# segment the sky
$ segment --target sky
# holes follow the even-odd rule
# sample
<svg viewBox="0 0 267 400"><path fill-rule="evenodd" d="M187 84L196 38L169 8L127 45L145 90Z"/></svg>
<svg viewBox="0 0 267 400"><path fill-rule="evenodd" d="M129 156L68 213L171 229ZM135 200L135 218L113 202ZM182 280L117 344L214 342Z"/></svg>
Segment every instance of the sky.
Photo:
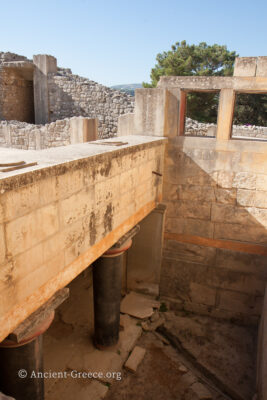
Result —
<svg viewBox="0 0 267 400"><path fill-rule="evenodd" d="M7 1L0 0L1 21L0 26L0 51L8 51L32 58L32 54L52 54L58 59L58 66L72 69L72 72L108 86L120 84L149 82L151 68L155 65L157 54L171 49L171 44L185 40L190 44L197 44L204 41L211 45L215 43L227 46L228 50L235 51L241 56L267 56L267 0L181 0L44 0L17 0Z"/></svg>

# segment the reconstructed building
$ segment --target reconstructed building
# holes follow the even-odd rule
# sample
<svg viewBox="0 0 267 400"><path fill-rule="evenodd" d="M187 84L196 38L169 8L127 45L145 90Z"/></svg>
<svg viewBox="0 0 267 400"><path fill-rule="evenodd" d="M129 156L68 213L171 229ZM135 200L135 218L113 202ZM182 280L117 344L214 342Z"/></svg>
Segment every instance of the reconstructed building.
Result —
<svg viewBox="0 0 267 400"><path fill-rule="evenodd" d="M2 56L3 62L0 71L0 128L1 147L0 152L1 171L0 186L0 340L15 337L18 343L26 337L18 335L19 326L26 324L25 336L37 327L33 317L47 302L97 259L99 275L94 277L96 325L98 345L105 346L117 338L107 321L110 315L116 315L122 277L104 272L107 264L117 272L123 252L128 251L125 284L131 291L149 288L171 304L172 308L259 327L257 381L255 388L260 399L267 399L267 301L265 292L267 277L267 144L264 137L232 137L232 126L236 93L267 93L267 57L237 59L233 77L162 77L156 89L136 89L134 111L132 99L126 95L115 92L79 77L73 77L68 70L58 69L55 58L48 56L34 56L33 62L24 59L11 61ZM186 97L190 91L216 91L220 93L218 116L215 137L185 135ZM118 137L96 140L116 132ZM110 296L108 302L103 293L103 285ZM102 304L105 300L111 307L106 311ZM114 324L118 329L118 320L116 316ZM23 121L25 125L8 120ZM140 231L135 230L136 225L140 225Z"/></svg>

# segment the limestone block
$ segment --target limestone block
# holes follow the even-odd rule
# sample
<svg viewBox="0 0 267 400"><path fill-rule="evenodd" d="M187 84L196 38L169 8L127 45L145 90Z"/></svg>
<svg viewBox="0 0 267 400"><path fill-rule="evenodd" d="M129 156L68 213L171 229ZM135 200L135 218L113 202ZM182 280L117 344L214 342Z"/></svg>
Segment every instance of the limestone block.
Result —
<svg viewBox="0 0 267 400"><path fill-rule="evenodd" d="M162 265L160 285L160 292L161 296L166 296L172 298L185 300L189 300L190 290L190 283L193 282L206 285L207 284L206 279L207 278L208 266L197 263L185 261L177 260L163 256Z"/></svg>
<svg viewBox="0 0 267 400"><path fill-rule="evenodd" d="M135 346L130 356L126 362L124 366L125 366L125 368L132 372L136 372L137 369L139 365L142 361L145 355L146 351L145 349L140 347L141 346Z"/></svg>
<svg viewBox="0 0 267 400"><path fill-rule="evenodd" d="M257 57L236 57L235 61L234 70L234 76L252 77L256 76L257 60Z"/></svg>
<svg viewBox="0 0 267 400"><path fill-rule="evenodd" d="M199 204L198 202L190 201L192 202L184 201L179 201L178 203L176 202L170 202L167 209L167 213L166 216L169 217L178 217L193 218L206 220L210 220L211 214L210 215L211 209L211 204L208 203L204 204Z"/></svg>
<svg viewBox="0 0 267 400"><path fill-rule="evenodd" d="M264 282L253 275L251 275L232 270L220 268L210 268L204 279L203 283L215 287L225 289L234 290L256 296L262 296L264 289Z"/></svg>
<svg viewBox="0 0 267 400"><path fill-rule="evenodd" d="M231 189L232 188L234 173L232 172L227 171L223 170L221 170L217 172L217 175L216 180L218 185L222 188L227 188Z"/></svg>
<svg viewBox="0 0 267 400"><path fill-rule="evenodd" d="M226 310L233 311L241 313L249 314L260 315L261 311L262 302L262 298L256 298L253 296L248 295L244 293L237 292L228 290L220 290L219 295L219 307Z"/></svg>
<svg viewBox="0 0 267 400"><path fill-rule="evenodd" d="M130 169L134 168L138 166L143 166L147 164L148 162L148 161L152 160L154 161L156 157L156 153L155 153L152 148L151 150L142 150L135 153L131 155L131 167ZM149 155L153 155L153 157L149 157Z"/></svg>
<svg viewBox="0 0 267 400"><path fill-rule="evenodd" d="M178 124L178 95L176 90L170 91L160 88L154 88L152 89L137 89L135 92L135 102L134 125L134 134L158 136L164 136L173 137L177 136Z"/></svg>
<svg viewBox="0 0 267 400"><path fill-rule="evenodd" d="M2 198L3 200L5 220L8 221L21 216L27 213L36 208L38 208L39 204L39 188L38 183L34 183L34 184L14 190L5 193Z"/></svg>
<svg viewBox="0 0 267 400"><path fill-rule="evenodd" d="M246 225L253 225L255 224L255 220L253 218L247 210L243 208L228 204L219 204L213 203L212 206L211 216L211 220L215 222L220 222L237 224Z"/></svg>
<svg viewBox="0 0 267 400"><path fill-rule="evenodd" d="M185 234L192 235L200 236L209 238L213 238L214 224L215 223L205 220L187 218L185 219L184 220L184 229L183 233Z"/></svg>
<svg viewBox="0 0 267 400"><path fill-rule="evenodd" d="M252 220L256 226L260 226L266 229L267 227L267 210L255 207L248 207L247 210L250 215Z"/></svg>
<svg viewBox="0 0 267 400"><path fill-rule="evenodd" d="M141 180L145 181L152 178L152 171L157 169L155 164L155 160L151 160L147 162L146 163L139 166L139 170L140 178ZM162 171L155 171L160 173Z"/></svg>
<svg viewBox="0 0 267 400"><path fill-rule="evenodd" d="M236 193L236 189L230 189L216 188L215 191L216 202L218 203L227 204L235 204L237 195Z"/></svg>
<svg viewBox="0 0 267 400"><path fill-rule="evenodd" d="M192 302L213 306L215 306L216 296L216 289L193 282L191 282L190 285L190 297Z"/></svg>
<svg viewBox="0 0 267 400"><path fill-rule="evenodd" d="M255 191L242 189L238 189L237 192L237 203L240 205L245 206L249 206L263 208L267 208L267 192L265 191Z"/></svg>
<svg viewBox="0 0 267 400"><path fill-rule="evenodd" d="M62 199L69 196L82 189L83 189L84 183L83 178L84 180L83 170L80 169L72 171L68 171L68 173L63 174L56 177L57 197L58 199Z"/></svg>
<svg viewBox="0 0 267 400"><path fill-rule="evenodd" d="M152 187L152 181L150 178L143 183L141 183L135 187L135 197L137 198L141 196L145 193L151 191Z"/></svg>
<svg viewBox="0 0 267 400"><path fill-rule="evenodd" d="M95 193L95 203L98 207L102 204L111 201L111 199L116 198L116 197L120 192L119 193L120 183L120 176L116 176L107 180L103 183L101 182L97 183L94 187Z"/></svg>
<svg viewBox="0 0 267 400"><path fill-rule="evenodd" d="M95 203L95 192L94 187L87 189L71 196L60 203L60 219L63 226L69 225L75 222L91 212L93 210ZM98 197L97 202L98 204Z"/></svg>
<svg viewBox="0 0 267 400"><path fill-rule="evenodd" d="M58 211L56 205L48 205L31 213L7 223L6 230L7 249L13 256L28 249L57 231L59 227L58 218Z"/></svg>
<svg viewBox="0 0 267 400"><path fill-rule="evenodd" d="M252 274L258 277L267 280L266 260L266 256L257 255L234 251L226 249L217 249L216 258L216 267L220 268L224 268L233 270Z"/></svg>
<svg viewBox="0 0 267 400"><path fill-rule="evenodd" d="M250 242L255 243L265 243L267 239L267 233L265 228L261 226L253 225L247 226L249 225L243 225L231 223L216 223L214 227L214 239L225 239L242 241L250 243Z"/></svg>
<svg viewBox="0 0 267 400"><path fill-rule="evenodd" d="M182 218L167 217L165 223L165 232L169 232L181 234L184 232L185 220Z"/></svg>
<svg viewBox="0 0 267 400"><path fill-rule="evenodd" d="M257 63L256 76L259 77L267 77L267 57L265 56L261 56L257 58Z"/></svg>
<svg viewBox="0 0 267 400"><path fill-rule="evenodd" d="M43 250L43 244L41 243L18 255L14 258L14 262L15 268L12 269L12 277L13 281L22 279L25 276L29 274L35 269L39 267L44 263Z"/></svg>
<svg viewBox="0 0 267 400"><path fill-rule="evenodd" d="M166 240L164 248L164 254L173 257L178 260L183 260L193 262L200 263L213 266L215 264L216 250L215 248L203 246L199 246L194 244L178 242L173 240Z"/></svg>
<svg viewBox="0 0 267 400"><path fill-rule="evenodd" d="M132 113L128 114L120 115L118 119L118 129L117 136L125 136L133 134L134 128L134 115L135 114Z"/></svg>
<svg viewBox="0 0 267 400"><path fill-rule="evenodd" d="M256 185L256 189L259 190L267 191L267 175L258 174L257 176Z"/></svg>
<svg viewBox="0 0 267 400"><path fill-rule="evenodd" d="M129 191L137 186L139 180L139 172L137 168L132 169L134 170L130 170L123 173L117 178L115 179L119 180L120 193L122 194ZM147 180L147 176L150 172L150 179L152 174L151 170L147 164L146 166L146 170L142 171L145 173L143 175L140 174L142 177L142 180Z"/></svg>
<svg viewBox="0 0 267 400"><path fill-rule="evenodd" d="M178 185L177 188L177 195L178 199L185 200L192 200L197 202L198 200L200 203L207 202L211 202L215 201L215 199L214 188L209 186L187 185Z"/></svg>
<svg viewBox="0 0 267 400"><path fill-rule="evenodd" d="M39 190L39 201L41 206L48 204L57 200L58 196L58 191L57 178L54 176L42 180L38 182Z"/></svg>
<svg viewBox="0 0 267 400"><path fill-rule="evenodd" d="M247 189L251 189L251 190L256 188L256 184L257 176L258 175L246 172L239 172L235 174L233 181L233 187Z"/></svg>

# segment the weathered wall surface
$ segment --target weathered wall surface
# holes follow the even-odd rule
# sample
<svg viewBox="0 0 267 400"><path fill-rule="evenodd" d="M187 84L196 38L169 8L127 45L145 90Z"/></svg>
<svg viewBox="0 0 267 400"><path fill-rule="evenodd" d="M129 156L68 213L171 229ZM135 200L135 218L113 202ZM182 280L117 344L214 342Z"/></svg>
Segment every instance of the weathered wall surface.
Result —
<svg viewBox="0 0 267 400"><path fill-rule="evenodd" d="M0 65L0 120L13 120L29 122L34 123L34 111L33 88L33 82L25 79L19 75L19 74L16 70L1 68L1 62Z"/></svg>
<svg viewBox="0 0 267 400"><path fill-rule="evenodd" d="M113 136L117 133L118 119L119 115L132 112L134 107L134 98L124 93L110 89L86 78L71 74L68 70L60 70L55 74L48 74L49 97L50 117L51 121L72 116L81 116L93 118L98 118L99 122L99 137L106 137Z"/></svg>
<svg viewBox="0 0 267 400"><path fill-rule="evenodd" d="M0 64L4 62L17 61L30 61L27 57L19 55L14 53L8 52L0 52Z"/></svg>
<svg viewBox="0 0 267 400"><path fill-rule="evenodd" d="M141 137L127 141L130 143L122 148L92 144L75 145L58 149L51 149L31 154L11 149L8 159L34 156L38 161L39 167L33 167L32 171L21 173L11 172L9 177L1 175L0 182L0 334L0 341L19 323L46 301L60 288L67 284L156 207L157 202L161 200L162 182L151 172L157 168L163 168L164 141ZM49 166L50 157L55 166ZM78 159L70 161L76 155ZM60 159L64 156L66 161Z"/></svg>
<svg viewBox="0 0 267 400"><path fill-rule="evenodd" d="M265 143L235 141L218 143L217 139L181 137L169 141L165 162L163 200L167 205L164 251L161 280L161 294L179 300L176 306L191 310L253 322L260 315L267 273L267 251L266 247L267 233L267 147Z"/></svg>
<svg viewBox="0 0 267 400"><path fill-rule="evenodd" d="M37 150L69 145L76 143L80 143L95 140L97 139L97 124L95 119L89 119L81 117L73 117L42 125L37 125L14 121L0 121L0 147L14 148L26 150Z"/></svg>
<svg viewBox="0 0 267 400"><path fill-rule="evenodd" d="M231 139L235 92L240 90L244 92L265 92L267 85L266 77L240 77L236 76L227 78L211 77L162 77L158 89L136 89L136 103L134 115L125 116L120 126L135 134L168 137L168 141L163 178L163 203L167 205L163 255L160 286L160 294L170 300L173 307L223 318L235 319L243 323L257 323L262 309L264 290L267 278L267 141L253 140ZM220 97L216 138L186 136L183 127L185 119L185 91L190 89L195 90L220 90ZM194 128L196 135L202 132L202 125Z"/></svg>
<svg viewBox="0 0 267 400"><path fill-rule="evenodd" d="M43 125L37 125L14 121L0 121L0 146L27 150L45 149L45 148L69 145L70 143L70 119L66 119L49 124Z"/></svg>
<svg viewBox="0 0 267 400"><path fill-rule="evenodd" d="M98 118L99 122L98 128L99 132L99 137L108 137L116 135L118 128L118 116L133 112L134 106L134 98L122 92L111 89L88 79L72 74L70 69L57 68L57 72L48 72L45 80L38 86L41 79L35 82L36 93L35 93L37 113L39 120L38 124L53 122L75 116L81 116L89 118ZM25 57L10 53L0 53L0 120L16 120L34 123L33 86L32 81L23 80L16 71L7 70L1 69L1 65L5 62L18 61L31 61ZM53 59L53 57L44 55L35 56L34 62L38 59L45 62L48 58ZM35 79L38 79L38 74L41 62L35 68ZM43 71L40 70L40 77L43 78Z"/></svg>

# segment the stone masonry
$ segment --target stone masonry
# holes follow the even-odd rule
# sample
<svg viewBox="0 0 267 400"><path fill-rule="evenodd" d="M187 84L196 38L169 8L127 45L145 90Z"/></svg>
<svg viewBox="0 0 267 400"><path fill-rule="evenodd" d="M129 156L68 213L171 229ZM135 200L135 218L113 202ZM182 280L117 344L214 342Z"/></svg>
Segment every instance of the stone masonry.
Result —
<svg viewBox="0 0 267 400"><path fill-rule="evenodd" d="M83 116L93 118L98 118L99 122L99 137L105 137L114 136L117 131L117 123L119 115L133 112L134 104L134 97L121 92L113 90L88 79L73 74L68 70L61 69L55 74L49 74L48 82L50 103L51 121L74 116Z"/></svg>
<svg viewBox="0 0 267 400"><path fill-rule="evenodd" d="M98 119L98 137L102 138L115 136L118 128L118 117L124 114L133 112L134 106L134 97L119 91L111 89L86 78L72 74L71 69L57 68L55 58L50 56L36 56L42 59L49 59L54 60L56 72L48 71L47 76L47 80L41 88L47 88L47 93L41 93L41 97L47 96L47 119L45 123L53 122L79 116ZM13 120L30 123L34 123L34 113L37 106L36 100L33 96L34 79L34 66L33 62L25 57L10 53L6 53L0 52L0 120L12 121ZM16 131L18 140L14 140L15 146L21 145L21 137L25 135L25 130L30 131L34 130L33 126L29 126L16 124L16 129L14 130L14 122L11 122L11 128L14 135ZM63 134L62 138L57 138L54 145L64 145L67 139ZM22 72L28 68L27 77L25 78ZM41 128L37 125L35 130ZM31 66L32 70L30 73L29 66Z"/></svg>

